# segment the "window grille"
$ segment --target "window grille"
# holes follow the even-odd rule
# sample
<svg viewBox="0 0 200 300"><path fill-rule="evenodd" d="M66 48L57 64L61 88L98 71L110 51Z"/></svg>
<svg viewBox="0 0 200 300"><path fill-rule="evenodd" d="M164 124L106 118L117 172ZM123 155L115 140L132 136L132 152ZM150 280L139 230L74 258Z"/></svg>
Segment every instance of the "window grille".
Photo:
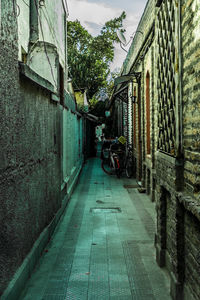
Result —
<svg viewBox="0 0 200 300"><path fill-rule="evenodd" d="M128 139L128 104L125 102L123 102L122 106L123 104L123 135L126 139L127 141Z"/></svg>
<svg viewBox="0 0 200 300"><path fill-rule="evenodd" d="M161 4L158 10L157 17L157 26L158 30L157 41L158 53L157 66L158 76L157 80L158 98L158 124L159 128L158 145L158 149L167 153L175 157L177 153L177 141L178 143L177 128L178 123L177 114L177 92L178 78L177 47L177 37L176 18L177 12L176 1L166 0L161 2Z"/></svg>

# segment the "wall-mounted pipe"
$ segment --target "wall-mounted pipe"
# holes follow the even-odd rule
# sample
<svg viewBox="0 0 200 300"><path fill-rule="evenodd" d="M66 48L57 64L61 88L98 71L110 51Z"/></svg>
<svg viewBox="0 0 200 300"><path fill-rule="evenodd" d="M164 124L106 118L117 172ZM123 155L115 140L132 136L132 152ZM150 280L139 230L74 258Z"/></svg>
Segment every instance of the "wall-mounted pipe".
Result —
<svg viewBox="0 0 200 300"><path fill-rule="evenodd" d="M182 20L181 15L181 1L178 1L178 26L179 44L179 50L178 48L179 54L179 109L180 127L180 154L182 157L183 145L183 113L182 96L183 92L182 91L182 67L183 69L182 60L182 35L181 24Z"/></svg>
<svg viewBox="0 0 200 300"><path fill-rule="evenodd" d="M30 0L30 30L29 47L30 47L36 42L39 40L39 31L38 8L38 0Z"/></svg>

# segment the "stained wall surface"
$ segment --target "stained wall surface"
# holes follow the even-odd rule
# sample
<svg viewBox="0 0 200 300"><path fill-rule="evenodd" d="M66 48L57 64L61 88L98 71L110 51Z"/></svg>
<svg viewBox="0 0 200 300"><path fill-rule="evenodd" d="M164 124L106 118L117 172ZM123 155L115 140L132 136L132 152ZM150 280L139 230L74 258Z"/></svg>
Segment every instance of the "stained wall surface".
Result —
<svg viewBox="0 0 200 300"><path fill-rule="evenodd" d="M19 63L19 47L21 51L22 34L26 41L24 23L19 25L22 16L26 16L28 7L19 1L20 14L15 2L9 1L1 1L0 11L1 17L0 40L0 117L1 121L0 134L0 229L0 296L5 289L41 234L53 220L63 203L63 198L67 195L76 176L80 170L82 162L82 141L83 137L81 117L75 114L75 105L72 97L73 111L64 106L65 101L61 101L59 96L60 90L55 95L53 85L45 78L33 71L24 61ZM69 183L62 194L60 189L67 174ZM65 126L62 124L68 122L69 139L67 139ZM63 55L60 61L60 65L64 65L65 56ZM64 52L65 46L62 42L60 46ZM29 24L29 18L24 18L25 23ZM56 78L59 86L61 78ZM28 45L23 47L28 51ZM79 144L75 151L72 149ZM46 53L43 58L47 60ZM70 154L67 158L65 153Z"/></svg>

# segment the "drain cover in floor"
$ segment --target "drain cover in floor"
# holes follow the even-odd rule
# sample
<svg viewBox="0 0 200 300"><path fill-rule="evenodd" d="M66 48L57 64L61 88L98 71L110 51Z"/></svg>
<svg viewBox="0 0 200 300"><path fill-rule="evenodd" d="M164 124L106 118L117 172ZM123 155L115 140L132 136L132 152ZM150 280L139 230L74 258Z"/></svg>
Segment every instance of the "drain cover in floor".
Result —
<svg viewBox="0 0 200 300"><path fill-rule="evenodd" d="M131 184L133 185L124 185L124 188L128 189L133 188L139 188L140 186L136 184Z"/></svg>
<svg viewBox="0 0 200 300"><path fill-rule="evenodd" d="M104 207L102 208L90 208L90 212L95 213L119 213L121 212L121 208L117 207L111 207L113 208L109 207L105 208Z"/></svg>

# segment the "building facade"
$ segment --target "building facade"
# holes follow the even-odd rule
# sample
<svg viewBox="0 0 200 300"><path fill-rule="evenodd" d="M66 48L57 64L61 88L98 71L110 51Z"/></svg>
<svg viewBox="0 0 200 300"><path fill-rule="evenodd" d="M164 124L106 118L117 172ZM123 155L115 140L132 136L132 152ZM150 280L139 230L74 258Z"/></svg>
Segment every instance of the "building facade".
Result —
<svg viewBox="0 0 200 300"><path fill-rule="evenodd" d="M197 300L200 296L200 282L199 278L200 262L199 258L200 238L200 151L199 142L200 120L199 116L200 112L199 100L200 94L200 2L195 0L182 0L176 1L162 0L158 1L149 0L147 4L128 54L122 68L121 77L125 75L128 79L115 87L111 100L118 109L118 123L123 122L122 110L119 112L120 100L131 106L132 119L128 120L128 127L132 129L132 140L134 150L135 172L137 180L141 182L151 200L156 201L157 219L157 232L155 238L155 243L158 265L168 270L171 282L171 294L173 299ZM134 102L128 103L129 96L133 98ZM130 83L132 87L131 96L129 95Z"/></svg>
<svg viewBox="0 0 200 300"><path fill-rule="evenodd" d="M66 205L82 166L83 158L83 118L77 111L74 97L68 86L67 67L67 52L66 31L68 10L66 1L47 0L43 1L35 0L23 0L12 1L0 1L0 106L1 129L0 180L0 288L0 299L18 299L19 293L25 281L29 276L49 239Z"/></svg>

